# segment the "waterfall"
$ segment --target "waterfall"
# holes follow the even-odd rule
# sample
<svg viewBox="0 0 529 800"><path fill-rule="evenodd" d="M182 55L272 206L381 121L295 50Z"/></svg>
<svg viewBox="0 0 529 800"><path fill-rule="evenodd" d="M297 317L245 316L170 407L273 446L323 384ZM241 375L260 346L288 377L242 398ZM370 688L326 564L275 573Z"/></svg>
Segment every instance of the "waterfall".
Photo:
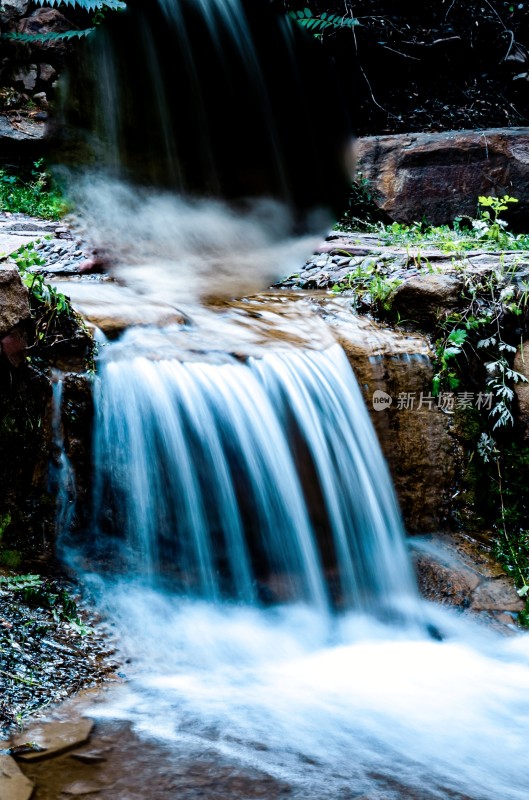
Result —
<svg viewBox="0 0 529 800"><path fill-rule="evenodd" d="M84 54L89 69L73 71L64 119L77 130L83 163L104 165L100 182L85 174L74 195L97 244L111 255L113 282L78 281L76 285L135 308L141 321L142 301L162 309L165 327L155 331L145 324L100 347L94 383L93 473L90 523L67 544L117 631L130 682L108 693L92 715L130 721L142 737L161 742L174 758L170 797L291 797L295 800L332 800L362 797L387 800L526 800L529 777L527 762L529 675L527 638L502 639L419 600L390 478L353 372L328 330L302 318L291 336L277 320L289 310L271 314L262 302L249 300L225 322L219 299L255 293L274 275L287 274L302 262L300 233L314 230L319 209L338 209L344 181L343 154L349 132L341 92L314 45L287 18L272 14L268 0L127 0L128 10L107 21ZM181 762L196 759L200 774L205 752L225 770L251 767L252 780L233 791L181 770ZM70 473L60 423L61 381L55 387L55 444L62 453L58 472L59 526L66 525ZM111 778L117 796L151 797L151 786L142 786L142 764L130 763L123 748L133 791ZM333 118L318 106L322 97Z"/></svg>
<svg viewBox="0 0 529 800"><path fill-rule="evenodd" d="M284 203L294 217L296 228L319 230L343 209L351 186L345 157L351 150L352 136L341 79L323 56L320 46L285 14L274 12L269 0L128 0L126 11L109 17L92 41L87 41L76 68L71 72L61 129L59 162L87 163L109 170L115 177L200 197L218 197L244 204L249 197L272 197ZM319 107L322 96L332 111L332 120Z"/></svg>
<svg viewBox="0 0 529 800"><path fill-rule="evenodd" d="M280 577L282 598L305 601L323 610L329 602L325 568L336 573L336 593L343 608L388 613L414 596L414 584L404 544L402 526L389 475L354 376L341 348L336 344L325 351L277 349L241 363L232 359L220 364L148 358L144 356L114 357L112 346L104 350L96 392L95 461L97 465L95 488L96 518L104 528L111 507L114 530L119 530L122 541L117 554L125 560L128 571L158 579L172 575L185 593L216 602L227 596L253 605L259 601L259 588L271 577Z"/></svg>
<svg viewBox="0 0 529 800"><path fill-rule="evenodd" d="M62 420L64 379L62 373L54 369L52 385L52 441L55 457L51 464L49 477L50 489L56 497L56 514L55 518L56 534L58 540L69 531L75 515L76 505L76 484L74 472L66 450Z"/></svg>

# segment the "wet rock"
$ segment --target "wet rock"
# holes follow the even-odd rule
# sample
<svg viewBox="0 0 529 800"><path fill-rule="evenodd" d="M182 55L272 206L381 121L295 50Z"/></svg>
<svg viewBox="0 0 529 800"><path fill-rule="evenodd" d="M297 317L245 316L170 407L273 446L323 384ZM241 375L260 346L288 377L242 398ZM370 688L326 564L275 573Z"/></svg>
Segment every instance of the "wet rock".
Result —
<svg viewBox="0 0 529 800"><path fill-rule="evenodd" d="M405 318L425 324L434 323L439 316L447 313L461 303L462 282L458 278L443 274L428 274L424 275L417 275L408 279L397 288L393 296L392 308Z"/></svg>
<svg viewBox="0 0 529 800"><path fill-rule="evenodd" d="M500 128L479 131L469 130L434 133L420 133L363 138L357 142L357 169L370 183L372 193L379 207L393 219L401 222L410 223L426 218L432 224L448 223L461 214L475 216L478 196L511 194L521 201L511 216L522 220L529 213L529 128Z"/></svg>
<svg viewBox="0 0 529 800"><path fill-rule="evenodd" d="M40 92L33 95L33 99L36 104L44 107L48 105L48 103L47 96L45 92Z"/></svg>
<svg viewBox="0 0 529 800"><path fill-rule="evenodd" d="M47 63L43 63L39 65L39 77L41 81L45 83L54 81L57 76L57 73L54 67Z"/></svg>
<svg viewBox="0 0 529 800"><path fill-rule="evenodd" d="M523 342L516 355L513 364L513 369L527 378L528 382L518 382L514 387L518 404L518 418L525 440L529 439L529 340Z"/></svg>
<svg viewBox="0 0 529 800"><path fill-rule="evenodd" d="M0 339L0 352L9 362L15 368L21 366L25 360L25 354L27 343L27 338L25 332L21 326L17 326Z"/></svg>
<svg viewBox="0 0 529 800"><path fill-rule="evenodd" d="M46 127L43 123L28 119L22 119L18 121L13 120L6 115L0 115L0 142L10 143L15 142L37 142L45 138L46 132Z"/></svg>
<svg viewBox="0 0 529 800"><path fill-rule="evenodd" d="M35 65L31 65L30 67L22 67L13 73L12 80L16 87L25 89L27 91L31 91L35 89L37 81L37 69Z"/></svg>
<svg viewBox="0 0 529 800"><path fill-rule="evenodd" d="M0 229L0 257L5 257L11 255L17 250L30 242L34 239L34 235L21 235L18 233L11 233L3 232L7 229L4 228L2 232Z"/></svg>
<svg viewBox="0 0 529 800"><path fill-rule="evenodd" d="M445 524L451 513L454 478L457 473L459 452L452 435L452 418L439 410L433 401L421 404L421 395L425 398L430 396L433 369L430 359L430 346L425 336L419 334L411 335L388 329L352 312L350 299L344 297L314 297L314 303L344 349L354 370L361 387L385 456L389 464L407 529L412 532L426 532L438 530ZM379 406L374 402L377 391L392 399L388 405Z"/></svg>
<svg viewBox="0 0 529 800"><path fill-rule="evenodd" d="M445 551L445 548L433 548L415 549L414 556L414 562L417 573L418 583L421 594L428 599L438 603L452 605L465 609L471 606L473 593L479 585L480 581L479 576L460 562L455 555Z"/></svg>
<svg viewBox="0 0 529 800"><path fill-rule="evenodd" d="M525 603L518 595L512 581L503 571L501 567L491 556L491 544L486 537L477 538L465 533L439 534L426 537L414 537L411 541L412 552L421 593L428 599L443 604L451 605L475 613L488 613L493 615L497 622L512 626L516 612L523 610Z"/></svg>
<svg viewBox="0 0 529 800"><path fill-rule="evenodd" d="M28 778L24 776L20 769L12 757L4 755L0 755L0 797L3 800L29 800L34 790L34 785Z"/></svg>
<svg viewBox="0 0 529 800"><path fill-rule="evenodd" d="M92 765L102 763L106 761L107 757L100 751L87 751L83 752L72 753L69 757L84 764Z"/></svg>
<svg viewBox="0 0 529 800"><path fill-rule="evenodd" d="M0 265L0 337L6 334L17 325L30 317L30 312L27 288L23 285L18 271L16 268Z"/></svg>
<svg viewBox="0 0 529 800"><path fill-rule="evenodd" d="M15 744L30 740L39 745L42 749L36 752L22 753L17 759L27 762L37 761L52 758L84 744L89 740L94 724L92 720L85 718L74 721L61 721L44 723L31 728L27 732L15 738Z"/></svg>
<svg viewBox="0 0 529 800"><path fill-rule="evenodd" d="M524 600L519 597L511 579L506 576L489 581L479 586L473 596L471 608L477 611L483 610L492 611L500 610L505 611L514 611L518 612L523 610L525 606Z"/></svg>
<svg viewBox="0 0 529 800"><path fill-rule="evenodd" d="M27 17L21 19L17 26L17 32L22 34L39 35L51 33L63 33L76 27L55 8L38 8ZM32 47L36 50L56 49L64 49L66 45L60 45L55 41L39 41L37 40L32 43Z"/></svg>
<svg viewBox="0 0 529 800"><path fill-rule="evenodd" d="M29 5L29 0L3 0L0 12L0 23L4 25L8 25L23 16L27 12Z"/></svg>

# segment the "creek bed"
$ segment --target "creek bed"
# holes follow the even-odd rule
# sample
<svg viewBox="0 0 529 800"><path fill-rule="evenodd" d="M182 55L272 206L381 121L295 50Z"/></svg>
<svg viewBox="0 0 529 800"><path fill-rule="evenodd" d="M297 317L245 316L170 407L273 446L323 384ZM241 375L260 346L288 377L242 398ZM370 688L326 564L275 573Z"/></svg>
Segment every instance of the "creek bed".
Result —
<svg viewBox="0 0 529 800"><path fill-rule="evenodd" d="M4 738L23 724L25 717L33 716L54 703L61 701L83 688L95 686L115 674L117 663L112 660L114 649L109 639L109 632L86 606L79 603L75 587L63 581L41 578L35 575L11 576L0 576L0 738Z"/></svg>

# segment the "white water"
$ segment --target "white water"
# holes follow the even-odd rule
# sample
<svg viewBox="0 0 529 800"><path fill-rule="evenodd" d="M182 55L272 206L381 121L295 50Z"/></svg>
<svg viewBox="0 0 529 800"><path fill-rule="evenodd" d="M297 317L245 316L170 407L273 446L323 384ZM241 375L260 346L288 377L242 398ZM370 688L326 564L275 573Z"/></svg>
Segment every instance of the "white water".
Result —
<svg viewBox="0 0 529 800"><path fill-rule="evenodd" d="M155 592L122 585L108 591L107 599L133 663L130 682L106 707L94 709L97 716L131 720L140 733L176 746L215 750L234 761L253 766L290 784L295 798L336 798L348 790L347 798L365 794L371 799L398 800L463 797L475 800L525 800L529 778L527 743L529 732L529 642L526 637L501 639L437 609L428 609L429 616L447 637L440 643L405 629L388 628L368 617L350 614L334 619L302 605L262 610L171 599Z"/></svg>
<svg viewBox="0 0 529 800"><path fill-rule="evenodd" d="M150 359L132 349L128 361L126 339L103 350L100 374L96 451L101 503L113 493L124 501L122 559L136 577L90 578L119 633L125 653L131 657L130 681L106 706L93 709L96 716L130 720L142 735L179 748L215 750L224 758L256 768L290 785L293 797L317 800L365 795L372 800L464 800L525 800L529 778L529 642L525 635L507 640L417 599L399 518L387 472L356 382L339 346L322 351L275 350L241 364L227 357L224 364ZM320 548L307 508L311 499L302 485L303 459L309 459L324 500L341 578L340 599L348 610L338 614L330 610ZM160 532L174 509L172 536L184 547L172 555L190 581L175 594L161 588L170 548L160 552ZM262 536L270 568L269 587L293 601L263 608L248 541ZM244 524L231 469L238 463L253 510L251 533ZM301 462L294 441L305 441ZM219 568L219 524L224 538ZM444 641L432 639L427 630L439 631ZM211 525L211 509L219 514Z"/></svg>
<svg viewBox="0 0 529 800"><path fill-rule="evenodd" d="M156 360L137 354L125 359L126 343L104 349L95 396L97 414L94 459L96 466L95 498L96 520L114 503L115 522L123 541L119 549L128 569L152 578L172 570L179 573L185 591L215 601L226 595L254 604L258 599L258 582L280 579L280 598L303 599L324 611L329 605L321 549L308 508L315 497L326 549L334 552L330 562L338 577L342 606L394 614L417 597L404 544L402 526L389 475L350 366L338 344L324 351L275 350L241 363L227 356L224 364Z"/></svg>
<svg viewBox="0 0 529 800"><path fill-rule="evenodd" d="M94 524L87 537L111 556L117 578L90 577L132 660L129 683L96 715L131 719L138 730L167 744L213 749L237 762L248 763L289 783L296 799L333 800L367 793L369 800L525 800L529 792L529 648L527 636L502 639L418 601L390 480L356 384L341 350L278 350L238 360L211 338L212 360L199 351L187 362L178 361L164 332L146 335L145 349L132 348L128 333L120 343L102 348L96 398ZM276 195L289 203L295 182L284 170L298 157L298 178L330 173L317 164L326 147L309 139L321 113L311 106L317 93L309 80L309 98L301 90L304 76L293 70L280 77L308 115L297 106L296 152L281 158L280 119L270 115L267 78L252 49L247 19L239 0L199 0L209 35L189 42L181 3L162 0L170 24L176 23L175 52L158 47L157 31L144 27L145 57L138 71L138 51L112 51L102 38L98 82L101 146L118 175L127 134L146 119L138 145L125 161L129 169L144 145L146 162L159 145L159 162L145 171L185 189L188 183L218 191L222 184L211 136L215 131L247 151L239 181L227 181L233 197L247 196L247 186L275 186ZM208 295L239 296L267 279L294 271L307 244L290 238L295 222L281 205L258 202L246 216L207 200L195 202L116 184L92 184L89 176L76 195L86 223L115 260L114 274L136 292L174 305ZM212 110L197 71L198 55L218 49L219 31L240 50L236 68L254 75L255 92L237 97L238 121ZM146 103L132 104L137 118L124 115L132 70L150 77ZM183 107L174 91L173 59L178 53L194 103ZM270 159L253 181L255 132L272 130L265 148ZM189 126L198 146L191 158L175 140ZM445 637L442 642L430 638L425 620ZM330 577L341 613L332 612ZM219 68L211 78L232 89ZM248 97L257 98L257 112L247 113ZM258 126L247 130L245 117L254 115ZM193 347L192 330L180 334ZM56 444L62 442L56 417ZM240 166L234 158L229 175Z"/></svg>

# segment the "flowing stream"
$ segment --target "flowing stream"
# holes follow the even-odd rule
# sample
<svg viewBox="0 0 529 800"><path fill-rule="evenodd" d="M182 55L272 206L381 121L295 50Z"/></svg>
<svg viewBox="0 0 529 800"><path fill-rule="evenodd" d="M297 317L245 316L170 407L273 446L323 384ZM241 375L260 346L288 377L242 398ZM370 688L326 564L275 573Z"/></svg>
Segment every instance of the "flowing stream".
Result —
<svg viewBox="0 0 529 800"><path fill-rule="evenodd" d="M354 376L341 347L310 333L285 341L278 328L264 339L257 332L263 312L247 304L247 316L226 345L221 314L196 303L205 294L234 297L233 276L286 274L307 243L298 234L312 228L319 202L332 206L332 190L323 198L324 163L308 170L314 190L300 205L309 159L321 143L306 94L297 95L310 55L296 56L297 34L285 20L271 25L262 4L225 0L139 2L97 39L96 122L90 145L105 155L113 179L94 184L86 177L74 191L86 221L114 256L113 275L131 291L137 305L154 298L182 311L182 323L130 329L112 343L101 338L94 389L95 408L91 521L84 537L66 535L72 502L71 467L63 456L56 476L64 553L85 573L130 660L128 682L92 711L97 718L128 720L146 743L192 752L212 752L229 763L246 765L283 783L285 796L318 800L361 797L373 800L525 800L529 783L529 647L526 637L501 638L419 600L389 475ZM210 193L243 198L257 187L276 199L225 207L211 202ZM221 788L206 795L190 784L169 797L227 797ZM303 141L301 185L290 169L295 147ZM282 122L289 99L270 86L289 80L294 111ZM134 90L124 79L141 54L143 70ZM135 165L139 176L156 190L124 185ZM328 161L336 165L344 137L339 133ZM259 797L258 782L232 798ZM151 797L138 774L134 797ZM54 418L56 447L63 446L59 413ZM180 193L197 190L208 195L201 202ZM192 139L201 158L185 158ZM206 346L196 346L197 329L205 331ZM200 266L200 285L185 288ZM55 387L56 408L60 409L61 381ZM266 30L263 44L256 43L256 31ZM125 796L109 789L104 800ZM285 134L294 115L297 127Z"/></svg>

